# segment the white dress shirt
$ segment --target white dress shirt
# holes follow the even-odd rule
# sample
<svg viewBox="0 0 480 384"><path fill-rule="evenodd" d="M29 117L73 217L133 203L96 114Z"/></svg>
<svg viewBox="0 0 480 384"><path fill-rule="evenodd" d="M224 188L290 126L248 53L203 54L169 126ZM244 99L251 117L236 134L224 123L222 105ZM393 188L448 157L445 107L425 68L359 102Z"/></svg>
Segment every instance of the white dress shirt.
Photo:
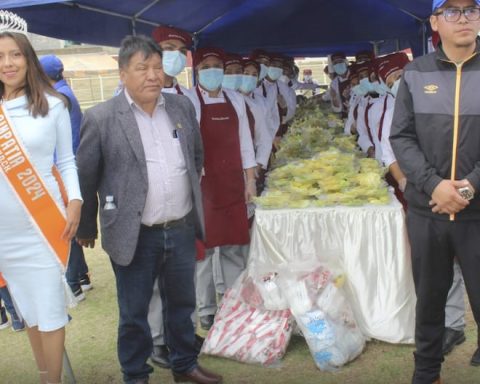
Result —
<svg viewBox="0 0 480 384"><path fill-rule="evenodd" d="M269 128L266 121L266 117L268 109L266 102L262 97L252 97L252 95L247 96L243 95L255 119L255 129L254 144L256 156L256 162L266 169L268 164L272 147L273 138L271 137Z"/></svg>
<svg viewBox="0 0 480 384"><path fill-rule="evenodd" d="M232 104L237 114L239 125L239 133L241 156L243 169L246 169L256 167L257 163L256 163L254 147L249 127L248 118L246 113L245 102L243 96L235 91L227 89L222 89L218 96L213 98L209 96L208 92L199 87L202 96L205 104L226 103L223 92L225 92ZM196 90L196 86L187 91L185 94L192 102L195 108L197 121L200 123L201 119L201 105Z"/></svg>
<svg viewBox="0 0 480 384"><path fill-rule="evenodd" d="M336 113L340 113L344 110L342 99L340 92L340 82L348 81L348 79L347 75L343 77L338 76L333 79L330 85L330 98L332 111ZM338 102L340 106L335 106L334 104L334 100Z"/></svg>
<svg viewBox="0 0 480 384"><path fill-rule="evenodd" d="M282 123L286 123L290 121L294 116L296 111L296 92L285 83L281 81L277 81L278 86L281 94L284 98L287 104L287 112L286 116L283 117L283 119Z"/></svg>
<svg viewBox="0 0 480 384"><path fill-rule="evenodd" d="M390 138L392 120L393 120L394 105L394 101L388 105L387 110L385 114L384 120L383 133L381 141L382 155L382 161L385 166L388 167L395 162L397 161L390 143L389 136ZM393 96L391 100L394 100Z"/></svg>
<svg viewBox="0 0 480 384"><path fill-rule="evenodd" d="M192 209L191 185L188 176L185 159L182 150L180 141L165 109L165 102L160 94L154 112L151 116L136 105L125 89L125 94L134 114L140 133L145 155L148 177L148 190L145 205L142 216L142 224L149 226L181 218L187 215Z"/></svg>
<svg viewBox="0 0 480 384"><path fill-rule="evenodd" d="M280 125L280 119L277 102L277 86L271 86L275 84L267 81L268 80L263 80L257 88L253 92L256 97L263 98L267 107L267 113L266 117L270 132L272 139L272 143L275 137ZM263 95L265 89L266 96Z"/></svg>
<svg viewBox="0 0 480 384"><path fill-rule="evenodd" d="M177 81L174 77L172 87L163 87L162 89L162 93L177 94L178 94L178 90L177 90L176 86L178 86L183 94L184 95L186 95L188 93L188 89L183 86L177 82Z"/></svg>
<svg viewBox="0 0 480 384"><path fill-rule="evenodd" d="M356 126L355 111L356 107L361 103L364 98L363 96L359 96L355 95L352 91L352 95L350 99L349 106L349 110L347 118L344 127L344 131L345 135L352 135L351 129L353 124ZM358 111L361 107L358 107L357 112L357 119L358 117Z"/></svg>
<svg viewBox="0 0 480 384"><path fill-rule="evenodd" d="M383 165L382 154L382 147L381 142L379 139L379 133L381 120L386 100L387 106L385 114L386 115L389 109L393 109L394 103L394 98L389 94L375 98L368 98L368 102L365 106L366 109L369 102L372 106L369 108L368 115L369 125L373 141L372 143L365 120L365 109L362 109L362 116L359 115L357 123L357 128L359 136L358 142L363 151L367 152L369 147L374 146L375 148L375 158ZM385 127L388 122L385 122L386 116L384 118L382 132L382 139L385 135ZM387 134L389 137L389 132Z"/></svg>

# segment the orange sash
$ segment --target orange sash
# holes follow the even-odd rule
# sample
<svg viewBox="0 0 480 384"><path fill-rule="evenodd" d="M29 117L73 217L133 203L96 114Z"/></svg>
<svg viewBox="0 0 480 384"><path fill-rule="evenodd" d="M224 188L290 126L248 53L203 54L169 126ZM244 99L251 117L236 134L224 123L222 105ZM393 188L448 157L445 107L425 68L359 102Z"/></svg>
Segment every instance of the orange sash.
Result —
<svg viewBox="0 0 480 384"><path fill-rule="evenodd" d="M2 104L0 106L0 172L6 179L26 210L29 216L50 248L55 254L61 265L66 268L69 255L70 242L60 238L66 226L66 217L55 200L50 194L41 177L32 164L22 143L16 135L14 128ZM0 288L2 285L2 278L0 273Z"/></svg>

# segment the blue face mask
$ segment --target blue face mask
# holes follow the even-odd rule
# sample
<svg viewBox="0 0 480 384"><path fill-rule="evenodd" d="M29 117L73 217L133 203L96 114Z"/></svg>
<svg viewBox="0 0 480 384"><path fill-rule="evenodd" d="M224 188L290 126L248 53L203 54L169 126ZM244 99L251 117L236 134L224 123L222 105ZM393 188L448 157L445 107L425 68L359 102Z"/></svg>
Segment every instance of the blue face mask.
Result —
<svg viewBox="0 0 480 384"><path fill-rule="evenodd" d="M397 95L401 79L399 77L394 83L390 91L395 98Z"/></svg>
<svg viewBox="0 0 480 384"><path fill-rule="evenodd" d="M242 82L239 89L243 93L247 94L253 91L256 87L258 78L255 76L247 75L243 75L242 78Z"/></svg>
<svg viewBox="0 0 480 384"><path fill-rule="evenodd" d="M283 69L281 68L273 67L269 67L268 72L268 76L271 80L275 81L279 79L282 75L283 73Z"/></svg>
<svg viewBox="0 0 480 384"><path fill-rule="evenodd" d="M355 95L359 97L365 96L368 92L361 86L363 85L358 84L352 88L352 93L353 91Z"/></svg>
<svg viewBox="0 0 480 384"><path fill-rule="evenodd" d="M343 62L342 63L338 63L333 65L333 68L336 74L341 76L345 74L348 71L347 64Z"/></svg>
<svg viewBox="0 0 480 384"><path fill-rule="evenodd" d="M178 75L185 67L186 63L186 55L177 50L173 51L163 51L163 55L162 59L163 67L164 72L169 76L174 77Z"/></svg>
<svg viewBox="0 0 480 384"><path fill-rule="evenodd" d="M372 93L374 92L374 88L372 83L371 83L367 77L365 78L364 78L359 81L360 85L366 93Z"/></svg>
<svg viewBox="0 0 480 384"><path fill-rule="evenodd" d="M225 88L237 91L238 90L241 84L242 80L242 75L236 74L226 74L223 76L222 87Z"/></svg>
<svg viewBox="0 0 480 384"><path fill-rule="evenodd" d="M220 88L222 84L223 76L224 78L224 73L223 69L219 68L209 68L207 69L203 69L198 72L198 76L200 85L205 89L209 91L214 91Z"/></svg>
<svg viewBox="0 0 480 384"><path fill-rule="evenodd" d="M379 95L384 95L391 91L390 90L390 89L385 83L381 82L374 82L375 90Z"/></svg>
<svg viewBox="0 0 480 384"><path fill-rule="evenodd" d="M261 68L260 69L259 80L260 80L264 79L267 75L268 73L269 67L264 64L260 64Z"/></svg>

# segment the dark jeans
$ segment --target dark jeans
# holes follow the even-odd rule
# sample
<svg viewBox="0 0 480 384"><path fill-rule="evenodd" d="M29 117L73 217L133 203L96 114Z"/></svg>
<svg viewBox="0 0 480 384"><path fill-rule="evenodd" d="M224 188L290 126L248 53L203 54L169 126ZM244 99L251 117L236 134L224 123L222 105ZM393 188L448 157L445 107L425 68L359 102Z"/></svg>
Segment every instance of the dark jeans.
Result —
<svg viewBox="0 0 480 384"><path fill-rule="evenodd" d="M477 326L480 322L480 280L478 276L480 269L480 248L478 244L480 236L480 221L446 221L438 220L416 214L409 210L407 214L407 225L411 248L413 273L417 298L415 338L416 349L414 353L415 359L415 371L413 379L413 384L432 384L439 376L443 360L442 345L445 323L445 307L448 293L453 280L453 260L456 255L463 273L466 289Z"/></svg>
<svg viewBox="0 0 480 384"><path fill-rule="evenodd" d="M0 304L3 299L3 301L6 309L10 315L11 317L12 322L15 321L20 321L20 319L16 311L9 291L7 287L1 287L0 290Z"/></svg>
<svg viewBox="0 0 480 384"><path fill-rule="evenodd" d="M70 255L66 272L66 279L73 292L77 291L80 287L79 280L83 277L88 274L88 267L86 263L83 248L73 238L71 245Z"/></svg>
<svg viewBox="0 0 480 384"><path fill-rule="evenodd" d="M121 266L112 262L116 280L120 317L118 333L118 355L126 383L134 382L135 379L146 378L154 369L146 363L152 352L152 338L147 318L154 282L158 274L163 304L165 308L164 322L166 331L166 341L170 351L170 358L173 372L185 373L195 368L197 361L197 353L194 347L195 335L191 317L195 307L194 273L195 267L195 232L192 219L169 229L141 227L137 246L133 260L129 266Z"/></svg>

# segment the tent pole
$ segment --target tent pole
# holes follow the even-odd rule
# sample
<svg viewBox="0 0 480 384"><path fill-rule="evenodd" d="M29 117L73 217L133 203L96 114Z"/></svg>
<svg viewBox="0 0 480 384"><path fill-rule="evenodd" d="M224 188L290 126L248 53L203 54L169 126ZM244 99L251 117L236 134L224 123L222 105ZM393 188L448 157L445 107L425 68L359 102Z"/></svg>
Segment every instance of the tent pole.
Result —
<svg viewBox="0 0 480 384"><path fill-rule="evenodd" d="M378 55L379 48L378 47L378 43L377 41L373 41L370 43L374 46L373 47L374 56L377 57Z"/></svg>
<svg viewBox="0 0 480 384"><path fill-rule="evenodd" d="M136 19L134 16L131 20L132 28L132 35L135 36L136 36Z"/></svg>
<svg viewBox="0 0 480 384"><path fill-rule="evenodd" d="M422 39L423 55L426 55L427 51L427 43L426 38L427 40L426 33L426 20L422 20Z"/></svg>
<svg viewBox="0 0 480 384"><path fill-rule="evenodd" d="M154 0L153 2L146 6L134 15L135 18L137 18L139 17L149 9L160 1L161 0Z"/></svg>
<svg viewBox="0 0 480 384"><path fill-rule="evenodd" d="M109 11L104 10L99 8L88 6L81 4L70 2L64 2L66 3L62 3L62 5L73 7L90 11L107 15L121 18L126 19L131 19L132 17L128 15L122 14L117 12ZM142 19L138 18L138 21L144 24L155 26L155 27L159 25L159 23L157 23Z"/></svg>

